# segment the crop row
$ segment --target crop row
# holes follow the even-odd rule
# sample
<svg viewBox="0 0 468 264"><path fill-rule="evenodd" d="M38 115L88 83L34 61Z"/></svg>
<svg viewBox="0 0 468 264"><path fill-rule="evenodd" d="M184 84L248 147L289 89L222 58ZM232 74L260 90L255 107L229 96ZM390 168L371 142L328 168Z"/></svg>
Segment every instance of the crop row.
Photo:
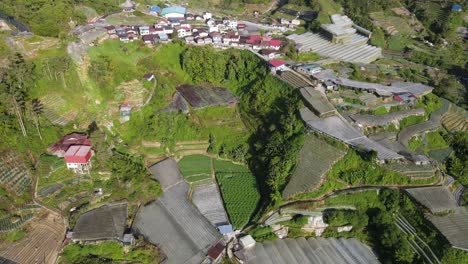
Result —
<svg viewBox="0 0 468 264"><path fill-rule="evenodd" d="M28 221L34 217L34 215L32 214L28 214L24 216L22 216L19 218L21 219L15 222L12 222L12 217L8 217L0 219L0 232L6 232L14 230L19 228Z"/></svg>
<svg viewBox="0 0 468 264"><path fill-rule="evenodd" d="M254 212L260 199L260 195L257 187L255 178L251 173L245 172L234 173L224 172L218 172L216 175L223 199L232 225L236 228L241 228L247 224L251 216Z"/></svg>

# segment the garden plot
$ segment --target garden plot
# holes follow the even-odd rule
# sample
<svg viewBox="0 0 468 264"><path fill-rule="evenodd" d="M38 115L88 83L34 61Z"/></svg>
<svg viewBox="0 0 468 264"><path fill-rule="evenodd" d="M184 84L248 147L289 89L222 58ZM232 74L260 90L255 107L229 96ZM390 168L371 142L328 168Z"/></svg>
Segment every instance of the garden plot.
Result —
<svg viewBox="0 0 468 264"><path fill-rule="evenodd" d="M292 72L290 71L283 71L279 76L282 80L288 83L292 86L296 88L301 88L305 87L310 86L310 84Z"/></svg>
<svg viewBox="0 0 468 264"><path fill-rule="evenodd" d="M434 176L435 174L435 170L433 166L431 165L416 165L411 163L405 164L400 164L390 163L392 164L387 164L383 165L383 167L393 171L396 171L401 173L411 178L416 179L429 178Z"/></svg>
<svg viewBox="0 0 468 264"><path fill-rule="evenodd" d="M468 112L452 104L451 104L447 113L443 116L441 120L442 124L447 130L452 131L459 131L468 132Z"/></svg>
<svg viewBox="0 0 468 264"><path fill-rule="evenodd" d="M243 166L234 164L227 162L218 162L218 164L215 163L216 178L219 185L224 203L229 216L230 221L235 229L240 229L246 225L255 211L260 199L260 194L258 190L256 180L253 174L249 172L247 168Z"/></svg>
<svg viewBox="0 0 468 264"><path fill-rule="evenodd" d="M19 263L29 264L38 263L55 263L59 252L61 248L66 229L64 219L56 213L49 213L48 215L38 221L33 221L30 228L32 231L26 237L11 245L5 248L0 249L0 254L1 256Z"/></svg>
<svg viewBox="0 0 468 264"><path fill-rule="evenodd" d="M228 89L216 87L204 87L187 85L183 85L176 88L178 91L184 98L193 108L198 109L211 106L224 105L234 105L237 103L237 99Z"/></svg>
<svg viewBox="0 0 468 264"><path fill-rule="evenodd" d="M337 160L344 156L345 152L334 147L313 135L307 135L303 146L300 152L298 165L289 182L283 192L283 198L288 198L296 194L310 191L318 186L322 181L324 176Z"/></svg>
<svg viewBox="0 0 468 264"><path fill-rule="evenodd" d="M192 183L205 180L211 178L211 172L212 168L211 163L212 162L210 157L203 155L191 155L189 156L185 156L179 163L180 170L183 176L187 182Z"/></svg>
<svg viewBox="0 0 468 264"><path fill-rule="evenodd" d="M29 188L30 188L32 181L31 177L29 175L29 171L19 155L10 151L7 151L0 154L0 184L15 192L16 194L20 195Z"/></svg>
<svg viewBox="0 0 468 264"><path fill-rule="evenodd" d="M72 110L66 110L66 107L68 104L64 99L57 95L49 95L41 98L40 100L44 106L43 110L43 114L51 123L55 125L66 126L67 124L75 119L78 113Z"/></svg>
<svg viewBox="0 0 468 264"><path fill-rule="evenodd" d="M414 199L427 208L433 213L439 213L446 212L452 209L457 209L458 205L452 192L448 188L447 186L437 186L433 187L411 188L406 190Z"/></svg>
<svg viewBox="0 0 468 264"><path fill-rule="evenodd" d="M27 215L22 215L18 217L14 217L10 216L2 218L0 218L0 233L8 232L19 229L20 228L27 222L33 218L35 216L32 214L25 214Z"/></svg>
<svg viewBox="0 0 468 264"><path fill-rule="evenodd" d="M383 12L375 12L370 14L374 25L382 28L390 35L394 35L398 33L407 34L414 34L421 31L424 27L422 25L418 20L414 19L406 19L402 17L388 15Z"/></svg>
<svg viewBox="0 0 468 264"><path fill-rule="evenodd" d="M65 186L62 184L58 183L45 187L41 188L38 192L38 195L42 197L46 197L47 196L55 193L62 189Z"/></svg>

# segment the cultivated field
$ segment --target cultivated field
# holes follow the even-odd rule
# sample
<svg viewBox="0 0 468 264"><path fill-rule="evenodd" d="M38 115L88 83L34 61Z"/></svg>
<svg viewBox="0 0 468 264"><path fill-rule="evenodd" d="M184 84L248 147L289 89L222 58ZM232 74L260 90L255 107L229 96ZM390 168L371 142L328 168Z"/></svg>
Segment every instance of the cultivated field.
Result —
<svg viewBox="0 0 468 264"><path fill-rule="evenodd" d="M211 175L211 158L207 156L203 155L192 155L186 156L179 162L179 167L181 172L183 176L187 182L192 183L205 180L210 179Z"/></svg>
<svg viewBox="0 0 468 264"><path fill-rule="evenodd" d="M78 113L75 111L67 111L66 109L67 103L64 99L57 95L51 95L49 96L45 96L40 99L44 106L43 113L44 115L52 124L57 125L64 126L75 119Z"/></svg>
<svg viewBox="0 0 468 264"><path fill-rule="evenodd" d="M295 194L310 191L322 182L323 177L337 160L344 156L345 152L334 147L313 135L307 135L303 146L301 150L298 165L288 184L283 192L283 198L288 198Z"/></svg>
<svg viewBox="0 0 468 264"><path fill-rule="evenodd" d="M223 105L231 105L237 103L237 99L228 89L215 87L203 87L187 85L184 85L177 87L178 92L179 92L191 106L197 109L206 107L210 106Z"/></svg>
<svg viewBox="0 0 468 264"><path fill-rule="evenodd" d="M223 162L217 161L215 164L216 177L220 188L223 200L231 222L234 228L239 229L246 225L254 212L260 199L260 194L258 190L255 177L250 173L246 167L233 164L229 165L229 162Z"/></svg>
<svg viewBox="0 0 468 264"><path fill-rule="evenodd" d="M6 258L22 264L37 263L54 263L62 246L62 242L65 234L66 227L64 221L61 216L53 213L49 213L41 219L32 223L29 227L30 231L25 238L22 239L15 243L3 248L0 246L0 255Z"/></svg>
<svg viewBox="0 0 468 264"><path fill-rule="evenodd" d="M0 184L15 192L17 194L21 194L25 191L31 186L32 180L30 176L29 177L29 172L26 166L20 157L15 153L10 151L6 151L0 154Z"/></svg>
<svg viewBox="0 0 468 264"><path fill-rule="evenodd" d="M451 104L447 113L443 116L441 120L442 124L447 130L452 131L459 131L468 132L468 112L462 109Z"/></svg>

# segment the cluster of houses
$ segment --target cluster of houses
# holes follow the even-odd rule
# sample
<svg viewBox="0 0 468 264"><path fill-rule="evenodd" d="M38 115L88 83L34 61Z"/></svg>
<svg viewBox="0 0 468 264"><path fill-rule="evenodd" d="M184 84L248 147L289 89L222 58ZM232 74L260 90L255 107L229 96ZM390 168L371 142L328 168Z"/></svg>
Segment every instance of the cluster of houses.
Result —
<svg viewBox="0 0 468 264"><path fill-rule="evenodd" d="M151 6L149 12L159 17L155 24L149 25L132 26L128 25L116 26L111 25L106 27L107 33L111 39L118 39L124 42L131 42L141 38L145 44L154 44L158 42L168 42L175 38L184 40L188 44L196 44L200 45L211 44L219 46L224 46L250 48L256 50L263 50L262 54L270 58L275 58L280 55L279 50L285 44L282 40L269 37L264 37L257 35L251 35L245 30L247 26L234 19L226 17L222 19L214 19L211 13L205 12L202 16L187 14L185 8L181 7L170 7L162 9L156 6ZM202 23L193 23L199 21Z"/></svg>

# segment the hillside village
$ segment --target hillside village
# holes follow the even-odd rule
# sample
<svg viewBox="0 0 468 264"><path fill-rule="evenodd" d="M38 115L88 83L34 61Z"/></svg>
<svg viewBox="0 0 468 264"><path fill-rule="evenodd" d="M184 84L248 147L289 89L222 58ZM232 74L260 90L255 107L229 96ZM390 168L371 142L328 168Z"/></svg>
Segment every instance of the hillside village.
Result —
<svg viewBox="0 0 468 264"><path fill-rule="evenodd" d="M468 129L468 115L464 106L436 95L441 84L421 78L406 78L402 72L411 67L424 67L424 74L439 74L440 70L426 65L386 62L403 60L375 43L372 28L365 28L341 11L327 13L325 21L313 30L302 30L312 21L325 18L315 11L295 10L289 4L266 15L256 10L244 16L226 15L214 9L203 10L193 5L147 4L126 0L114 12L86 17L86 23L74 26L68 36L71 41L50 56L39 48L26 57L17 59L18 66L28 60L38 64L43 76L38 78L30 108L21 115L19 110L10 115L18 119L15 138L0 148L0 200L3 204L0 211L0 263L77 263L118 261L144 263L451 263L454 258L468 260L468 225L463 157ZM16 48L30 49L20 42L35 37L24 25L24 31L8 38ZM54 66L64 49L66 66ZM450 12L463 12L461 5L452 5ZM124 23L143 16L146 23ZM399 28L390 29L378 24L393 36ZM402 17L412 12L401 6ZM43 85L61 87L53 91ZM115 22L115 16L121 16L123 22Z"/></svg>

